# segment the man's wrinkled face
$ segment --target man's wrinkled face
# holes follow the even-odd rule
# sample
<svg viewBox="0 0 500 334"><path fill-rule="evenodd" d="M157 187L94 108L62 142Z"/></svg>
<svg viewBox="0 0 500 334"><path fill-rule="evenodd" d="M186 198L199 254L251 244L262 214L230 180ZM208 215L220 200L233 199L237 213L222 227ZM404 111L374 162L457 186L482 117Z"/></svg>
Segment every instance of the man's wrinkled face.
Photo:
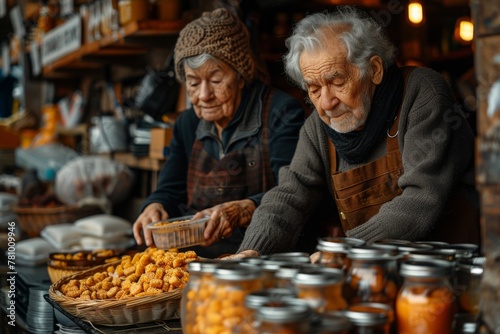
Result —
<svg viewBox="0 0 500 334"><path fill-rule="evenodd" d="M304 51L300 58L300 66L306 85L309 98L319 114L322 120L334 130L340 133L347 133L362 128L367 118L370 108L375 85L368 74L363 79L359 69L348 62L346 56L346 50L344 44L332 38L320 51Z"/></svg>

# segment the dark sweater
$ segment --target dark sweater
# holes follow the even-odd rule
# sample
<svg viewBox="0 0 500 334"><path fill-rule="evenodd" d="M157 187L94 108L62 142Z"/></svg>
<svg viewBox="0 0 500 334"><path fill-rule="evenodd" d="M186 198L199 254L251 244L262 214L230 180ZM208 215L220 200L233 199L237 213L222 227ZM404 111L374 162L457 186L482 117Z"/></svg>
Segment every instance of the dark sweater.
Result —
<svg viewBox="0 0 500 334"><path fill-rule="evenodd" d="M215 124L202 121L196 116L193 108L184 111L177 117L174 127L173 138L170 144L170 153L167 161L161 171L157 188L144 202L141 211L148 205L155 202L160 203L164 206L170 217L174 217L187 214L190 210L187 206L187 177L188 165L192 147L197 136L203 139L205 148L214 158L219 158L224 154L243 148L249 141L249 137L257 137L262 125L260 120L256 120L250 124L243 124L241 114L244 108L240 106L231 122L223 132L222 137L222 142L215 137ZM305 112L296 99L281 91L275 90L269 108L268 129L269 147L272 169L277 181L279 168L290 163L297 143L300 129L305 119ZM258 193L250 197L258 206L264 193ZM246 103L248 96L248 88L242 97L242 106ZM241 135L242 128L246 134Z"/></svg>
<svg viewBox="0 0 500 334"><path fill-rule="evenodd" d="M473 134L466 120L458 109L449 85L438 73L426 68L415 68L409 76L399 121L398 141L403 161L404 173L398 181L403 193L381 207L380 211L364 224L346 232L346 236L372 241L385 238L411 240L425 239L436 226L450 196L456 191L462 191L470 198L477 199L474 183L474 141ZM307 120L302 129L296 151L290 166L280 170L280 184L268 192L255 212L239 251L251 249L266 254L294 250L305 233L314 239L320 237L321 229L312 218L320 207L335 207L332 192L327 135L318 114L314 112ZM387 150L384 139L370 155L366 163L383 156ZM346 171L359 166L339 160L339 171Z"/></svg>

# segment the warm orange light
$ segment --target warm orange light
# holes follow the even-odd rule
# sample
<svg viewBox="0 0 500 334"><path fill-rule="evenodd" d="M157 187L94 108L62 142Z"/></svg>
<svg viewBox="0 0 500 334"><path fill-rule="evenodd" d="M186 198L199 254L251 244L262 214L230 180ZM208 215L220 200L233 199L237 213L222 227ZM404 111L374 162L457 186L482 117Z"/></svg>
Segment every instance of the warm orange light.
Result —
<svg viewBox="0 0 500 334"><path fill-rule="evenodd" d="M408 4L408 20L413 24L418 25L422 23L423 21L423 7L421 3L413 1Z"/></svg>
<svg viewBox="0 0 500 334"><path fill-rule="evenodd" d="M468 17L462 17L456 20L454 35L456 41L463 43L468 43L472 41L474 36L474 29L473 24L470 18Z"/></svg>

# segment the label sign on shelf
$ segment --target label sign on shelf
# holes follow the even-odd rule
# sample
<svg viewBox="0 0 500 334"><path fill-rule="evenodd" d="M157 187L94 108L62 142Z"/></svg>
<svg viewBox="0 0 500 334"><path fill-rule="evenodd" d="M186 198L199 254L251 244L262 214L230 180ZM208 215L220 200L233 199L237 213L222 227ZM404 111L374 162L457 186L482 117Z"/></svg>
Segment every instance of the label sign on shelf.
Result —
<svg viewBox="0 0 500 334"><path fill-rule="evenodd" d="M49 64L68 54L77 50L81 47L81 40L82 34L81 23L81 19L79 15L75 15L63 24L47 32L43 38L41 48L42 65L44 66Z"/></svg>

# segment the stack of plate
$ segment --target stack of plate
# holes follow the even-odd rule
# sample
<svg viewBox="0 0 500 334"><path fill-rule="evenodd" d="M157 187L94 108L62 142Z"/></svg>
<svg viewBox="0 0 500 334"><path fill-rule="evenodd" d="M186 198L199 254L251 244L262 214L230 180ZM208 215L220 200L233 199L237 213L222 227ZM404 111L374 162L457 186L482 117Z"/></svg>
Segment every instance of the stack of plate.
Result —
<svg viewBox="0 0 500 334"><path fill-rule="evenodd" d="M26 317L27 328L31 333L38 334L52 334L54 327L54 316L53 307L45 300L43 296L48 293L48 287L41 286L29 287L29 300L28 309Z"/></svg>

